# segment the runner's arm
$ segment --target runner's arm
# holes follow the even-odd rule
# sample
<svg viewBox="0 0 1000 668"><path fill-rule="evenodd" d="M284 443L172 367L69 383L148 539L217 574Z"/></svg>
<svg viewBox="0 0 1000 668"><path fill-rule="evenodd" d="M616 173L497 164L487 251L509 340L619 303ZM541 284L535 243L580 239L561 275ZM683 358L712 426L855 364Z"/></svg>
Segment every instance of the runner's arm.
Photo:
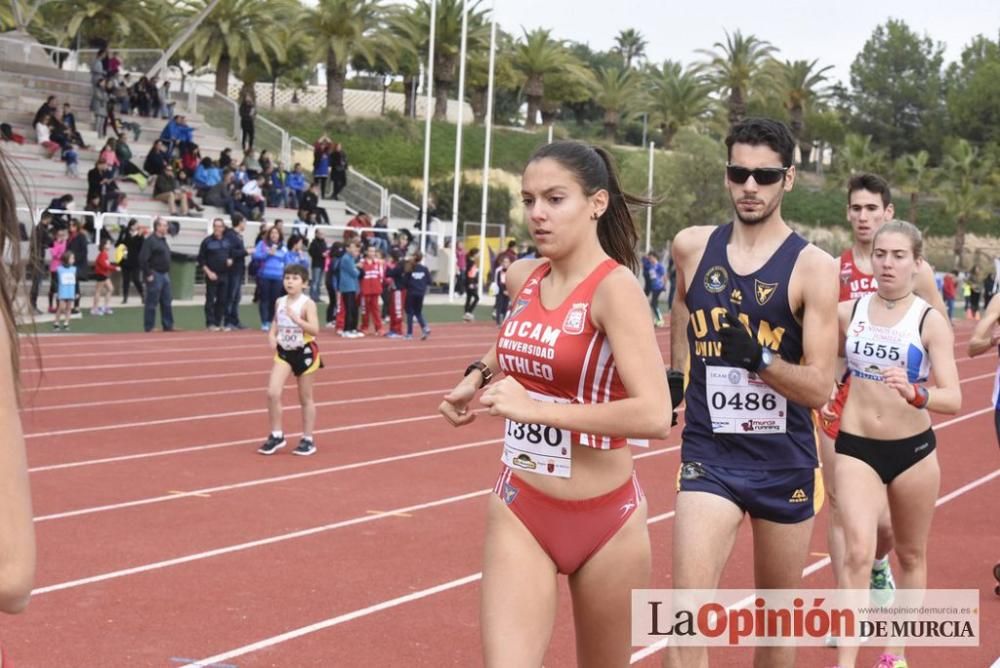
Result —
<svg viewBox="0 0 1000 668"><path fill-rule="evenodd" d="M994 327L1000 322L1000 292L990 300L980 320L977 324L968 345L968 353L971 358L996 347L1000 342L1000 334L993 334Z"/></svg>
<svg viewBox="0 0 1000 668"><path fill-rule="evenodd" d="M671 245L671 256L674 261L676 286L674 292L674 299L671 306L670 320L671 356L670 367L687 374L689 366L689 343L687 337L687 327L690 316L686 303L686 293L688 285L687 276L692 275L696 270L713 229L712 227L703 226L684 229L677 233Z"/></svg>
<svg viewBox="0 0 1000 668"><path fill-rule="evenodd" d="M803 356L801 363L788 362L776 357L774 363L759 375L773 388L789 400L813 408L821 408L829 399L834 379L834 361L837 357L838 325L834 315L838 313L838 267L834 259L818 248L809 247L803 251L793 272L792 282L800 282L802 322Z"/></svg>
<svg viewBox="0 0 1000 668"><path fill-rule="evenodd" d="M928 396L927 409L938 413L955 414L961 409L962 398L960 380L954 355L954 333L946 317L936 312L932 312L927 315L924 325L923 334L924 344L928 352L935 382L935 386L927 386Z"/></svg>

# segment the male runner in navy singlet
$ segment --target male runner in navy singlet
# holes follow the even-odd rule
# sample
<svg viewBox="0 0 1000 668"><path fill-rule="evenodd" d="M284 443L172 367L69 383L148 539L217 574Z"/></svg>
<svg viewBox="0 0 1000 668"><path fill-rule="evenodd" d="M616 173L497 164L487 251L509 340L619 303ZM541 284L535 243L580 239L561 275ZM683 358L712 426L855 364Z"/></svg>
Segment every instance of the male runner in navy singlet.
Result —
<svg viewBox="0 0 1000 668"><path fill-rule="evenodd" d="M832 389L837 346L837 265L833 258L795 233L781 218L781 200L795 183L794 140L785 124L767 119L747 119L732 128L726 142L728 153L726 180L736 219L727 225L690 227L677 234L671 251L677 268L677 288L672 313L672 365L679 370L689 368L673 547L673 588L716 589L745 513L750 515L754 542L754 583L741 581L730 586L782 589L798 588L808 552L814 516L822 497L822 485L816 485L818 460L810 409L824 405ZM689 668L709 665L705 648L669 645L665 661L668 666ZM761 647L755 652L754 666L771 668L791 667L794 663L794 647Z"/></svg>

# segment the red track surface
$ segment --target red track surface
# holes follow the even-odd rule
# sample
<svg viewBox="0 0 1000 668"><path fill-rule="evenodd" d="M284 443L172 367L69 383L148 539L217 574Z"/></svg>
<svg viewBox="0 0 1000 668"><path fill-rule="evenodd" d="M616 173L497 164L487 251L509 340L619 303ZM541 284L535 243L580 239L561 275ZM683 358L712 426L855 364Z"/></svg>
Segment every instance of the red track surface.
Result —
<svg viewBox="0 0 1000 668"><path fill-rule="evenodd" d="M25 615L2 620L0 635L13 661L21 667L172 666L207 658L231 666L479 666L478 588L485 499L498 471L499 420L482 417L466 429L454 430L436 416L436 405L468 361L489 345L496 331L489 325L438 326L431 341L345 340L324 335L321 345L327 366L317 377L317 456L259 456L253 452L267 430L263 391L271 361L261 333L51 337L39 339L43 376L29 346L23 356L29 397L24 412L39 544L38 578L34 597ZM910 666L989 666L1000 653L1000 599L994 597L991 568L1000 555L996 513L1000 506L1000 465L988 402L996 358L962 359L970 327L961 323L956 330L965 404L956 420L937 419L943 496L973 482L973 486L939 507L931 537L930 587L981 590L983 647L968 650L912 649ZM670 587L669 558L680 428L668 440L637 451L637 468L649 499L655 587ZM565 591L546 667L575 666L571 612ZM751 587L749 534L744 526L721 586ZM812 537L817 566L805 582L811 587L830 587L823 512ZM749 666L750 650L712 651L712 666ZM799 666L823 666L835 660L830 649L800 649ZM294 436L301 426L292 386L286 392L286 433ZM660 654L637 661L641 666L658 665ZM659 333L665 351L669 335Z"/></svg>

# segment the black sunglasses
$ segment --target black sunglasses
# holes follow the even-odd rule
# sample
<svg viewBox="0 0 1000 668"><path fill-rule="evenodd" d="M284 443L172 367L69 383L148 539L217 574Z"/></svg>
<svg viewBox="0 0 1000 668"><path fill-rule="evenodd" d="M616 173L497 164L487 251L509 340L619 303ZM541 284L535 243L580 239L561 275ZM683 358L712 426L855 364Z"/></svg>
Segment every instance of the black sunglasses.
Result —
<svg viewBox="0 0 1000 668"><path fill-rule="evenodd" d="M738 184L744 184L752 175L757 185L771 185L779 182L783 179L789 168L788 167L776 168L764 168L750 169L736 165L728 164L726 168L727 178L732 182Z"/></svg>

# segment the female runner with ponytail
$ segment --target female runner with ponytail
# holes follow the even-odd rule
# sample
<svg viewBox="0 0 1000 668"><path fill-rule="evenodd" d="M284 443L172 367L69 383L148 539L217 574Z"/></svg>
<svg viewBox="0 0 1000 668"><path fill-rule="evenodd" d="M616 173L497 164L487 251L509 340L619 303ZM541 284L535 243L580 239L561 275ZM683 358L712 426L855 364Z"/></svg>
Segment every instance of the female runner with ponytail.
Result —
<svg viewBox="0 0 1000 668"><path fill-rule="evenodd" d="M455 427L470 423L475 416L470 406L479 389L487 387L479 399L491 415L505 417L503 463L488 509L481 604L481 626L486 666L541 666L550 638L558 601L557 575L567 574L573 601L578 666L628 666L631 651L630 614L631 590L649 585L650 548L646 524L646 504L633 468L629 439L667 438L671 409L663 362L645 296L635 276L637 236L628 206L646 203L623 192L610 156L602 149L575 142L557 142L537 149L522 175L522 195L531 235L542 259L522 260L510 266L506 278L512 306L494 347L468 367L465 377L446 397L439 410ZM503 371L505 379L488 384Z"/></svg>

